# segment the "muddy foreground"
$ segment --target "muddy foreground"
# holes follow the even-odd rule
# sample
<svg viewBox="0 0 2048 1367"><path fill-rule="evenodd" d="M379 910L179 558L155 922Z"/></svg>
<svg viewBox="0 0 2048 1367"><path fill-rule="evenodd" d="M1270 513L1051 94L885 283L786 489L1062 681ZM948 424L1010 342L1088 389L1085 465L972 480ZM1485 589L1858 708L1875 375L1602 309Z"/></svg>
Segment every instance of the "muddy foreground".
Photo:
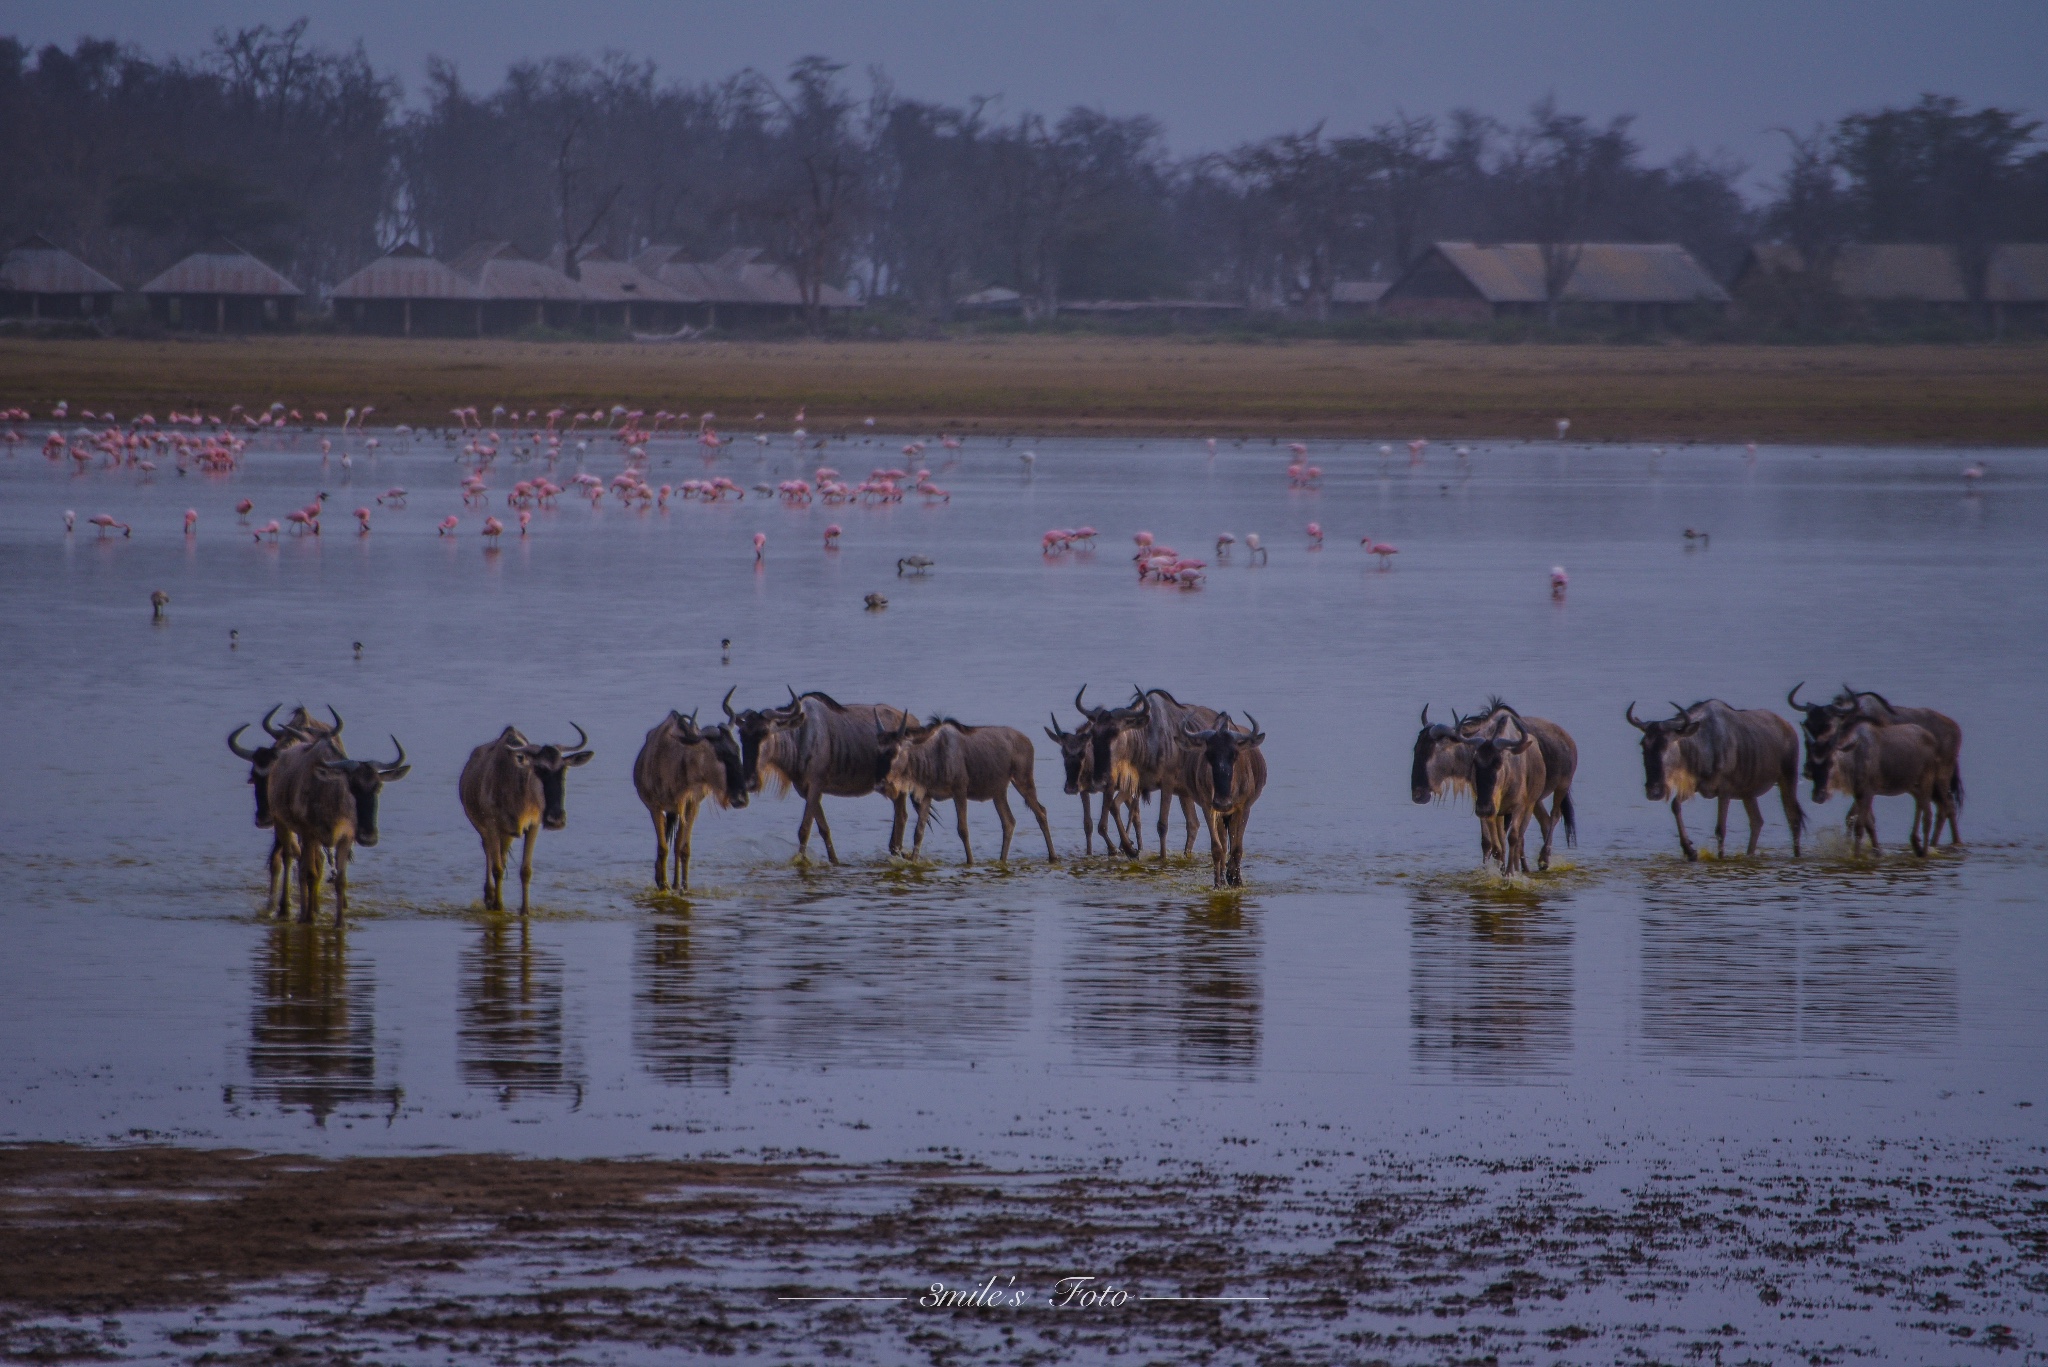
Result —
<svg viewBox="0 0 2048 1367"><path fill-rule="evenodd" d="M1638 1182L1603 1164L1405 1162L1320 1153L1305 1139L1287 1176L1250 1176L1183 1166L1144 1176L1123 1172L997 1172L952 1165L845 1167L801 1162L533 1161L484 1154L328 1159L215 1150L27 1145L0 1151L0 1350L17 1360L168 1355L212 1362L337 1361L397 1354L463 1360L605 1360L678 1350L751 1360L1054 1361L1115 1351L1175 1361L1612 1361L1628 1355L1729 1361L1835 1360L2032 1344L2033 1305L2048 1292L2048 1208L2039 1165L1962 1179L1960 1155L1895 1145L1817 1154L1805 1165L1762 1154L1749 1172L1660 1173ZM934 1307L933 1282L969 1301ZM1083 1306L1095 1286L1128 1301ZM1356 1180L1322 1181L1318 1170L1362 1170ZM1223 1302L1146 1297L1267 1297Z"/></svg>

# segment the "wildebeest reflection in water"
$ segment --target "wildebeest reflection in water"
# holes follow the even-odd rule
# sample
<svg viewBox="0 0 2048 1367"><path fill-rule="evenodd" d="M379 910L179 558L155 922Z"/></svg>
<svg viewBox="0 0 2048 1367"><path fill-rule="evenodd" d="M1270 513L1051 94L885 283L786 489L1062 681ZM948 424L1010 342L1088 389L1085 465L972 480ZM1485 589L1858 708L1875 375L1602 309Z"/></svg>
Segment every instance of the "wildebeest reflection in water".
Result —
<svg viewBox="0 0 2048 1367"><path fill-rule="evenodd" d="M1653 1051L1687 1059L1710 1071L1731 1062L1789 1061L1827 1052L1887 1054L1933 1050L1952 1040L1958 1025L1957 936L1950 901L1960 883L1956 869L1937 866L1890 877L1879 890L1813 873L1789 879L1778 870L1735 871L1748 895L1722 893L1709 900L1675 882L1645 889L1641 929L1642 1034Z"/></svg>
<svg viewBox="0 0 2048 1367"><path fill-rule="evenodd" d="M499 921L481 927L476 945L462 953L457 1048L460 1077L466 1085L494 1090L503 1105L532 1094L571 1093L580 1104L583 1086L579 1061L572 1059L565 1040L562 960L554 953L532 947L529 925L522 919L515 927Z"/></svg>
<svg viewBox="0 0 2048 1367"><path fill-rule="evenodd" d="M687 1086L729 1087L737 1038L736 979L720 976L718 958L696 942L691 916L661 916L635 930L633 1049L643 1069L664 1082Z"/></svg>
<svg viewBox="0 0 2048 1367"><path fill-rule="evenodd" d="M1574 1012L1573 933L1571 921L1533 895L1462 893L1450 890L1417 890L1410 908L1410 1016L1417 1067L1464 1077L1507 1077L1561 1071L1569 1062Z"/></svg>
<svg viewBox="0 0 2048 1367"><path fill-rule="evenodd" d="M373 983L367 972L352 975L345 926L277 924L267 927L252 957L248 1060L252 1097L287 1110L304 1110L320 1125L339 1108L353 1106L395 1112L402 1094L397 1085L379 1084Z"/></svg>
<svg viewBox="0 0 2048 1367"><path fill-rule="evenodd" d="M1258 908L1235 895L1225 894L1195 902L1103 908L1087 936L1073 943L1064 973L1061 1022L1081 1060L1221 1079L1248 1078L1256 1074L1262 1046L1261 933Z"/></svg>

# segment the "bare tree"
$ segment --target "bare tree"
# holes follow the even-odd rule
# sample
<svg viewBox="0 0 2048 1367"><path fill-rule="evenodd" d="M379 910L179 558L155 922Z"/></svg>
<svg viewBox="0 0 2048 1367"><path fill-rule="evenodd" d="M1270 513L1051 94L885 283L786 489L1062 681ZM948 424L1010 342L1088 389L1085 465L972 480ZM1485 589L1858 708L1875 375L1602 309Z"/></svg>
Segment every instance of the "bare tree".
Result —
<svg viewBox="0 0 2048 1367"><path fill-rule="evenodd" d="M1555 327L1561 302L1578 265L1591 218L1620 179L1637 150L1628 135L1629 117L1617 117L1600 129L1583 116L1560 113L1553 97L1546 97L1531 108L1529 121L1514 133L1505 170L1513 188L1515 214L1536 243L1541 257L1547 321Z"/></svg>

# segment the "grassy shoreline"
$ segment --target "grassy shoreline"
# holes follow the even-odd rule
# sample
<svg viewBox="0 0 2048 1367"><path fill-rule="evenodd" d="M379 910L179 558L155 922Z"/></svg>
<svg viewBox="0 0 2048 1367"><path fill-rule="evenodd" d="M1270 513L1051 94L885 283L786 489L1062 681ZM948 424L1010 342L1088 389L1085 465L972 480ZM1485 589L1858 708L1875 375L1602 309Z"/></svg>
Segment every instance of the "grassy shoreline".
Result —
<svg viewBox="0 0 2048 1367"><path fill-rule="evenodd" d="M839 432L873 416L882 431L1039 435L1232 436L1511 439L1551 436L1557 417L1571 418L1573 440L1986 445L2048 445L2048 346L1491 345L1444 341L1373 345L1317 340L1252 344L1222 340L1051 335L931 341L641 344L312 337L92 341L0 340L0 407L23 404L43 419L55 402L122 413L280 401L308 412L375 404L378 423L442 424L456 405L609 406L716 412L727 430L787 429L802 405L813 433Z"/></svg>

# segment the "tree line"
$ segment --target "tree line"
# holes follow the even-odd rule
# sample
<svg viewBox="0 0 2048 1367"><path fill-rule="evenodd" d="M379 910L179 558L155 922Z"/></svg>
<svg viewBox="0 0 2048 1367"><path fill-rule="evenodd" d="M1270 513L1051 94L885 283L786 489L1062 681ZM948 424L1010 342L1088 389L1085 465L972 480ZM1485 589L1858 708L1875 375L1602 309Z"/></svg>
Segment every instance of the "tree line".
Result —
<svg viewBox="0 0 2048 1367"><path fill-rule="evenodd" d="M1545 271L1568 272L1573 241L1678 241L1724 278L1749 242L1767 236L1796 245L1818 271L1849 241L1949 243L1968 263L2001 241L2048 239L2048 156L2025 114L1934 95L1807 130L1785 130L1790 165L1757 203L1743 195L1741 163L1692 151L1651 165L1623 115L1599 120L1543 100L1514 122L1463 109L1340 132L1318 123L1221 152L1174 158L1157 120L1076 107L1054 118L979 98L958 106L907 98L878 70L856 83L838 63L806 56L777 78L751 70L699 84L662 80L653 63L614 53L519 61L493 90L466 85L453 61L430 59L417 102L363 53L312 45L304 22L220 32L198 56L155 58L111 38L37 49L0 37L0 230L10 239L37 231L136 282L214 236L232 237L312 289L331 284L401 241L447 257L479 239L504 239L537 256L595 245L623 258L652 242L677 243L709 258L733 246L765 246L812 298L828 283L927 318L949 317L960 294L993 284L1017 290L1037 313L1083 298L1214 298L1325 315L1338 280L1391 278L1432 239L1520 240L1545 245Z"/></svg>

